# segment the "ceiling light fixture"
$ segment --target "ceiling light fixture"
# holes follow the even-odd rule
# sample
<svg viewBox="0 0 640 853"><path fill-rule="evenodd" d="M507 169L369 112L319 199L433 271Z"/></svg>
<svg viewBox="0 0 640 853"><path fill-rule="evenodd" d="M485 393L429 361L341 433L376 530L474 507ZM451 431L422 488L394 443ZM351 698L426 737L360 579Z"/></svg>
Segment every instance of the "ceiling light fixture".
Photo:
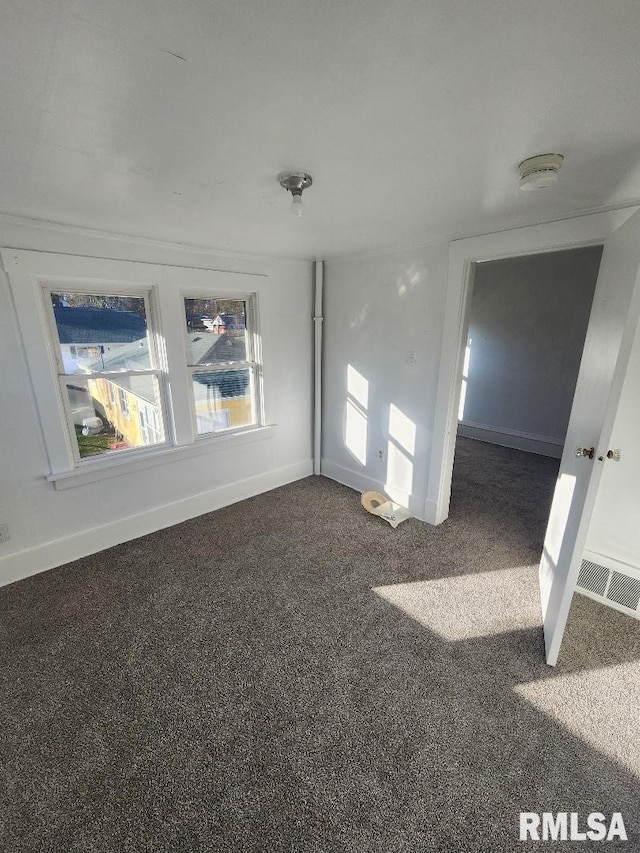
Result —
<svg viewBox="0 0 640 853"><path fill-rule="evenodd" d="M310 174L300 171L291 171L289 172L283 172L278 175L278 180L281 186L292 194L292 202L290 210L291 214L301 218L303 213L302 198L302 191L312 185L312 178Z"/></svg>
<svg viewBox="0 0 640 853"><path fill-rule="evenodd" d="M564 158L561 154L549 153L535 156L524 160L519 164L520 180L520 190L530 190L548 187L557 181L558 173L562 165Z"/></svg>

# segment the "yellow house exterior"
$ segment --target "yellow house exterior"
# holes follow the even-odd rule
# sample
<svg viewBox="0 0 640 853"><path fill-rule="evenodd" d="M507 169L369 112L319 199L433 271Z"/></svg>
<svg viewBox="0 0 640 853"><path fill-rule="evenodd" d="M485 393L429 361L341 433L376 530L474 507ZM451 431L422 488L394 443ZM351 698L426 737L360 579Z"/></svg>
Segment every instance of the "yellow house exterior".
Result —
<svg viewBox="0 0 640 853"><path fill-rule="evenodd" d="M90 379L88 385L90 394L94 401L100 405L119 438L125 441L130 447L139 447L158 443L162 441L161 417L156 404L142 398L131 390L104 378Z"/></svg>
<svg viewBox="0 0 640 853"><path fill-rule="evenodd" d="M88 390L97 408L103 411L105 417L113 427L116 433L116 440L124 441L129 447L141 447L161 443L164 439L161 415L158 404L139 395L122 384L104 378L88 379ZM255 423L251 395L248 391L245 395L234 397L222 397L218 396L196 399L195 408L199 434L225 429L231 429ZM150 383L156 381L149 377L144 377ZM158 396L150 392L149 396L158 399Z"/></svg>
<svg viewBox="0 0 640 853"><path fill-rule="evenodd" d="M195 406L197 420L199 424L205 422L210 416L217 417L222 425L218 428L233 428L248 425L254 423L251 395L247 394L239 397L224 397L211 400L197 400Z"/></svg>

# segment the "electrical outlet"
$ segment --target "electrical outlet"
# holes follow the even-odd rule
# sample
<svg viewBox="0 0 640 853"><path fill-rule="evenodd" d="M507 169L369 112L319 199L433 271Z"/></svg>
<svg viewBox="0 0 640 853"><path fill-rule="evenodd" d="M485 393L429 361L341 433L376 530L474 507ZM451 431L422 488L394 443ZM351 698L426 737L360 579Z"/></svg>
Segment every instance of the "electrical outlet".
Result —
<svg viewBox="0 0 640 853"><path fill-rule="evenodd" d="M378 453L378 457L380 460L384 460L384 452L383 450L379 450Z"/></svg>
<svg viewBox="0 0 640 853"><path fill-rule="evenodd" d="M0 522L0 543L4 543L10 539L8 528L6 524Z"/></svg>
<svg viewBox="0 0 640 853"><path fill-rule="evenodd" d="M411 367L415 367L416 365L416 352L414 351L409 351L407 355L407 360L406 358L407 365Z"/></svg>

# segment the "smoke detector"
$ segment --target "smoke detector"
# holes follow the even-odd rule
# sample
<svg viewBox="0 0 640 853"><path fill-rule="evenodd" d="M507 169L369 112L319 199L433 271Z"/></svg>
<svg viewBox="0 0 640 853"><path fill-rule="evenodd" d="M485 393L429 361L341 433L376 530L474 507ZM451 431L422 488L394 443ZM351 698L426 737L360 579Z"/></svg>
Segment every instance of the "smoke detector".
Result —
<svg viewBox="0 0 640 853"><path fill-rule="evenodd" d="M564 157L559 154L550 153L535 156L524 160L519 164L520 180L520 190L530 190L548 187L557 181L558 173L562 165Z"/></svg>

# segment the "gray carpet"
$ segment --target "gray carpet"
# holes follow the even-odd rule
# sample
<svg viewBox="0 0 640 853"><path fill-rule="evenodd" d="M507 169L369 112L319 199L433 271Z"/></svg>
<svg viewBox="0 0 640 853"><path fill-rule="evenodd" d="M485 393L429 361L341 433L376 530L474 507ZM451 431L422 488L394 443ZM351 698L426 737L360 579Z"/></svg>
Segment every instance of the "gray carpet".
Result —
<svg viewBox="0 0 640 853"><path fill-rule="evenodd" d="M639 794L640 627L637 622L577 595L558 668L544 665L537 593L537 565L556 472L554 461L461 438L457 450L451 519L437 529L409 519L396 530L361 509L357 493L323 478L311 478L1 589L2 742L1 849L10 852L117 853L124 851L236 851L399 853L537 850L551 845L518 842L519 811L623 812L631 842L595 844L595 850L640 850ZM565 842L560 850L593 849L589 844Z"/></svg>

